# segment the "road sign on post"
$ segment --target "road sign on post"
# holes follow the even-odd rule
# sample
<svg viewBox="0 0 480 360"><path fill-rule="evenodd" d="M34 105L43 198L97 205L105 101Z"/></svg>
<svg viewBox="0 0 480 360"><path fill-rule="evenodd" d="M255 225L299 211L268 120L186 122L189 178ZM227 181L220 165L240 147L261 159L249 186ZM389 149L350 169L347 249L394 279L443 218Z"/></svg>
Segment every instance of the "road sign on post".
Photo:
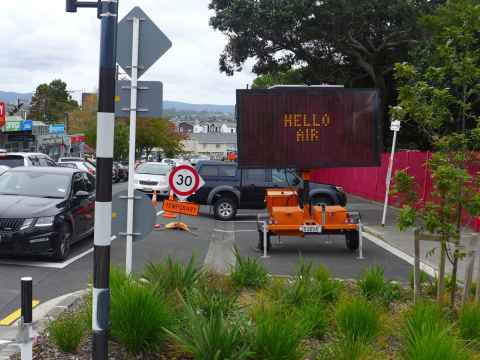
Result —
<svg viewBox="0 0 480 360"><path fill-rule="evenodd" d="M172 42L166 36L146 14L140 7L135 7L120 21L118 31L117 56L117 62L128 75L132 78L132 57L133 49L132 42L133 34L132 19L137 17L140 21L139 43L138 56L138 71L137 75L138 79L162 56L171 48Z"/></svg>
<svg viewBox="0 0 480 360"><path fill-rule="evenodd" d="M143 89L138 86L138 78L142 76L172 45L171 41L166 37L140 7L134 7L120 22L118 28L117 55L117 62L132 79L129 87L128 82L121 87L130 90L130 101L124 109L125 114L130 113L129 144L129 170L127 212L126 253L126 271L129 275L132 270L134 227L134 183L135 161L136 139L136 128L137 112L140 112L138 95L143 96ZM159 103L162 103L162 95L152 91L149 94L160 99ZM116 95L121 97L121 90ZM149 104L151 108L154 108L153 104Z"/></svg>
<svg viewBox="0 0 480 360"><path fill-rule="evenodd" d="M170 174L169 178L169 182L170 188L179 199L185 199L196 192L200 188L204 185L204 181L199 175L196 169L189 165L182 165L175 168Z"/></svg>
<svg viewBox="0 0 480 360"><path fill-rule="evenodd" d="M157 118L162 116L163 110L163 84L159 81L139 81L137 88L137 117ZM117 81L115 108L115 115L118 117L126 117L130 115L131 95L131 90L130 81L126 80Z"/></svg>

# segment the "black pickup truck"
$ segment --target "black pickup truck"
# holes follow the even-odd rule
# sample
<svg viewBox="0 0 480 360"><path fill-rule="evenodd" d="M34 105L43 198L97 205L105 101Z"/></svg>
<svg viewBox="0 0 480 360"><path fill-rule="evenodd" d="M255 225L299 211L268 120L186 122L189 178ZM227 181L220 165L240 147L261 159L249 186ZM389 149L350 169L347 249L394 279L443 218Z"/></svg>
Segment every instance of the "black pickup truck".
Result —
<svg viewBox="0 0 480 360"><path fill-rule="evenodd" d="M216 219L225 221L233 219L236 215L238 209L265 209L265 192L267 188L297 187L301 195L303 181L293 170L279 169L239 169L235 163L215 161L201 161L196 164L197 170L206 183L198 192L188 199L201 205L212 205ZM342 188L335 186L310 182L310 202L314 205L324 204L345 206L347 201L346 196Z"/></svg>

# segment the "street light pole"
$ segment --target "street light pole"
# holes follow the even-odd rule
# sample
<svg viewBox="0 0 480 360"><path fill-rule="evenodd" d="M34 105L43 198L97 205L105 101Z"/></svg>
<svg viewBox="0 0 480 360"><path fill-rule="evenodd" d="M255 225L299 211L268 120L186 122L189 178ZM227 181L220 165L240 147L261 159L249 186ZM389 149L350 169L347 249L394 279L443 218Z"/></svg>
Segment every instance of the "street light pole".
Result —
<svg viewBox="0 0 480 360"><path fill-rule="evenodd" d="M97 127L97 144L96 148L97 162L94 244L93 294L92 305L92 328L93 332L92 355L92 360L108 360L108 336L110 295L109 282L111 234L112 198L112 184L111 179L113 159L114 127L114 104L116 73L116 41L118 17L118 0L99 0L95 2L91 2L72 0L66 0L66 12L76 12L78 7L97 8L98 16L101 22L100 64Z"/></svg>

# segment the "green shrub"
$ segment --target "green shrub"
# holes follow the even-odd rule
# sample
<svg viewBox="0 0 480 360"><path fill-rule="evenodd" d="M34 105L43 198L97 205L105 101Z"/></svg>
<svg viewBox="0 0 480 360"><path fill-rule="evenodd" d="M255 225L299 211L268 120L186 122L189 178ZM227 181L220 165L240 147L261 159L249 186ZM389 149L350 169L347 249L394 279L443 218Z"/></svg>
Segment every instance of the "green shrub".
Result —
<svg viewBox="0 0 480 360"><path fill-rule="evenodd" d="M151 263L147 265L144 276L155 288L158 293L163 295L175 293L177 291L184 295L197 284L202 275L202 272L200 268L196 266L195 257L192 257L186 265L169 257L164 262L157 264L153 264Z"/></svg>
<svg viewBox="0 0 480 360"><path fill-rule="evenodd" d="M235 248L234 252L236 260L236 264L232 268L231 274L230 274L233 284L239 288L243 288L258 289L265 287L268 281L268 274L266 270L262 265L258 263L257 259L249 257L245 258L240 255L238 248Z"/></svg>
<svg viewBox="0 0 480 360"><path fill-rule="evenodd" d="M300 309L296 310L296 317L300 320L307 331L309 336L314 337L318 339L322 339L326 333L328 328L330 318L329 315L329 309L324 303L311 301L313 302L304 304Z"/></svg>
<svg viewBox="0 0 480 360"><path fill-rule="evenodd" d="M162 345L166 339L165 328L170 328L174 322L174 318L173 307L166 302L164 298L159 297L152 286L138 283L132 280L128 280L121 285L112 289L110 315L112 336L123 345L130 352L136 354L156 348Z"/></svg>
<svg viewBox="0 0 480 360"><path fill-rule="evenodd" d="M221 311L213 311L207 316L201 313L196 312L192 305L186 304L186 315L185 324L182 328L175 332L167 330L171 337L178 342L183 351L193 356L195 360L240 360L248 358L251 354L245 342L241 329L242 327L237 324L227 321Z"/></svg>
<svg viewBox="0 0 480 360"><path fill-rule="evenodd" d="M404 340L402 352L402 358L406 360L434 360L438 359L447 360L460 360L467 359L467 355L465 351L451 332L449 327L445 319L441 308L436 304L424 301L416 304L407 312L403 332L403 336Z"/></svg>
<svg viewBox="0 0 480 360"><path fill-rule="evenodd" d="M347 302L342 302L337 306L336 315L336 321L339 332L346 341L367 343L373 340L379 332L380 326L379 314L375 306L362 298L355 298Z"/></svg>
<svg viewBox="0 0 480 360"><path fill-rule="evenodd" d="M364 272L361 279L359 280L358 285L362 293L367 299L371 300L375 298L381 298L384 293L386 284L384 276L384 270L379 266L371 266Z"/></svg>
<svg viewBox="0 0 480 360"><path fill-rule="evenodd" d="M466 340L475 340L480 341L480 305L476 304L470 304L463 306L459 314L458 326L459 328L461 337Z"/></svg>
<svg viewBox="0 0 480 360"><path fill-rule="evenodd" d="M423 286L426 284L430 284L432 280L428 274L423 271L420 271L420 285ZM409 273L409 284L411 289L415 288L414 287L414 273L415 272L411 271Z"/></svg>
<svg viewBox="0 0 480 360"><path fill-rule="evenodd" d="M84 313L68 313L51 322L48 327L48 331L51 339L60 350L65 353L75 353L87 329L85 315Z"/></svg>
<svg viewBox="0 0 480 360"><path fill-rule="evenodd" d="M283 311L280 306L273 306L269 308L264 307L255 313L255 318L256 326L251 335L251 342L253 351L256 359L269 360L293 360L302 359L303 355L301 347L301 342L308 334L309 330L304 322L300 321L291 313Z"/></svg>
<svg viewBox="0 0 480 360"><path fill-rule="evenodd" d="M188 298L191 305L197 310L201 312L204 316L208 317L215 313L221 313L228 317L233 312L238 309L237 302L237 293L230 293L223 291L221 289L199 289L201 290L194 289L189 293Z"/></svg>

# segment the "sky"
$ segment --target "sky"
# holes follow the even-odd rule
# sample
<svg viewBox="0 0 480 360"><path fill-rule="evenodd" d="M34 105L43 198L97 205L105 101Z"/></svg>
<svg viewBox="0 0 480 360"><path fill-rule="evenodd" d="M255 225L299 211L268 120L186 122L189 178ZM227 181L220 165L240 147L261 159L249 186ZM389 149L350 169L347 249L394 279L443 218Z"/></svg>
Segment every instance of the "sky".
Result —
<svg viewBox="0 0 480 360"><path fill-rule="evenodd" d="M76 13L65 13L65 0L3 0L0 14L0 91L33 92L38 85L59 78L65 81L75 98L79 98L82 91L96 91L98 82L98 69L100 22L96 17L96 9L81 9ZM227 41L224 35L209 26L209 19L212 14L208 9L209 0L120 0L120 20L135 6L140 6L173 43L172 48L149 69L140 80L162 81L164 85L164 99L168 100L207 104L226 104L231 105L235 103L235 90L251 83L255 76L250 72L251 66L247 66L243 72L231 77L219 72L218 59Z"/></svg>

